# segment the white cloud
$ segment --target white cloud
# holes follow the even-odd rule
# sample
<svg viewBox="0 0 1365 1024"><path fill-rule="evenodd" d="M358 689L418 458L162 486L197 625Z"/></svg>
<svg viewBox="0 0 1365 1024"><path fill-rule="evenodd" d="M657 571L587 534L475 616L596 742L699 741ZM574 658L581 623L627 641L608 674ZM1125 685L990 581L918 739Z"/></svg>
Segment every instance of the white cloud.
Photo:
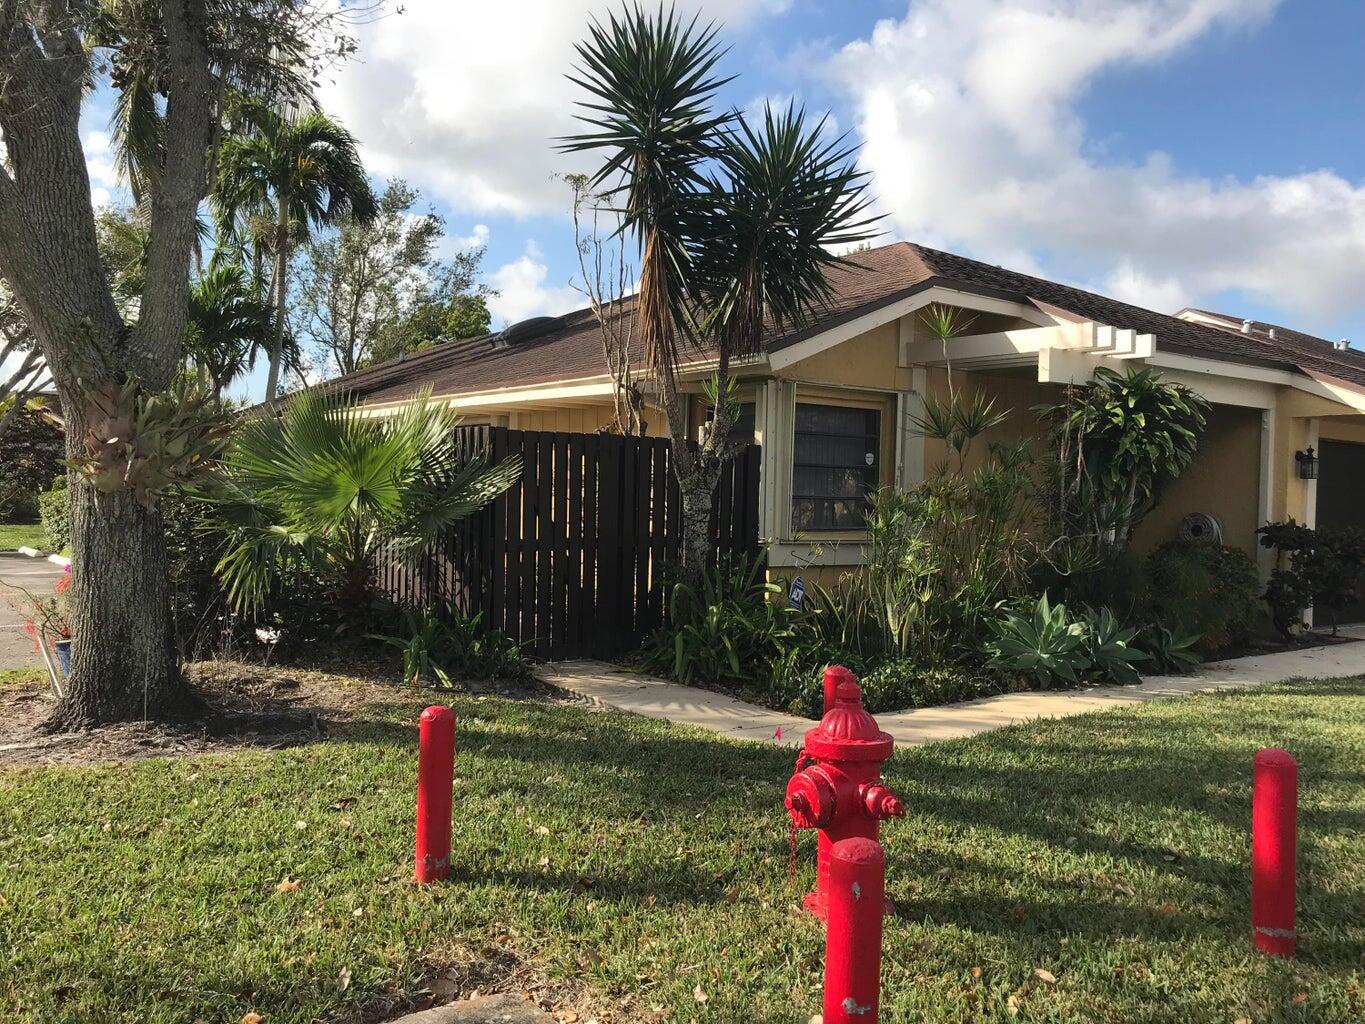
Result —
<svg viewBox="0 0 1365 1024"><path fill-rule="evenodd" d="M546 284L549 272L540 249L533 241L527 241L523 255L516 260L502 265L488 275L488 284L499 293L490 299L489 304L495 327L515 323L533 316L563 314L584 305L583 296L571 285L555 286Z"/></svg>
<svg viewBox="0 0 1365 1024"><path fill-rule="evenodd" d="M1077 99L1098 74L1116 67L1159 62L1211 32L1258 27L1277 5L1271 0L917 0L903 19L881 21L868 39L853 43L832 58L829 68L851 95L865 144L863 160L895 232L917 240L967 250L985 259L1026 270L1044 253L1081 272L1087 282L1144 304L1168 309L1224 289L1241 289L1310 318L1339 316L1362 307L1360 281L1365 265L1365 182L1352 182L1327 169L1286 176L1212 179L1184 172L1165 154L1155 151L1138 163L1104 163L1077 110Z"/></svg>
<svg viewBox="0 0 1365 1024"><path fill-rule="evenodd" d="M360 58L321 91L321 106L338 116L361 141L367 168L380 177L400 174L459 209L497 214L568 213L569 191L552 175L592 167L592 160L556 153L554 139L578 130L573 115L580 90L564 78L575 62L574 42L585 37L590 15L602 16L620 7L614 0L519 0L464 5L440 0L407 0L403 12L359 29ZM690 0L679 7L697 6L732 27L788 8L791 0Z"/></svg>
<svg viewBox="0 0 1365 1024"><path fill-rule="evenodd" d="M87 164L87 170L90 178L92 205L96 208L109 205L115 192L119 189L118 175L115 169L111 137L107 131L91 130L85 133L82 142Z"/></svg>

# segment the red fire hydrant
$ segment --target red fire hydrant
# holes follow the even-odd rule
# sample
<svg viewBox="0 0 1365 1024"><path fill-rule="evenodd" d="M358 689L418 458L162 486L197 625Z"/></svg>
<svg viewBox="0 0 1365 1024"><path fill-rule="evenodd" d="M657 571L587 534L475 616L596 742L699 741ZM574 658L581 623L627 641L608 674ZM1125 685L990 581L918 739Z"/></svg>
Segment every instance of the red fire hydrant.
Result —
<svg viewBox="0 0 1365 1024"><path fill-rule="evenodd" d="M892 754L894 742L890 735L881 731L873 717L863 708L860 689L850 673L837 686L833 703L817 727L808 731L793 774L787 786L785 804L795 829L818 828L817 890L804 898L804 907L823 920L827 917L831 847L840 840L857 837L878 840L881 820L906 814L902 802L881 782L881 766Z"/></svg>

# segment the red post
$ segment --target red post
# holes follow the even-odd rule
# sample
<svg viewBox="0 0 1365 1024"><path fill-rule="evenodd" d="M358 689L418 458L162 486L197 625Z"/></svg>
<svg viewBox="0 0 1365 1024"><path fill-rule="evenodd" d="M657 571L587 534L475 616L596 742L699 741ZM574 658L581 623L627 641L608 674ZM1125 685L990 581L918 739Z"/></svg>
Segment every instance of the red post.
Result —
<svg viewBox="0 0 1365 1024"><path fill-rule="evenodd" d="M1293 756L1283 749L1267 748L1258 752L1254 759L1252 826L1252 920L1254 944L1261 951L1281 957L1292 957L1295 951L1296 829L1298 766Z"/></svg>
<svg viewBox="0 0 1365 1024"><path fill-rule="evenodd" d="M823 677L823 710L822 715L828 713L834 705L838 688L841 683L848 682L856 683L856 678L849 668L838 665L830 665L825 669Z"/></svg>
<svg viewBox="0 0 1365 1024"><path fill-rule="evenodd" d="M856 836L833 844L830 861L830 884L826 939L826 968L822 1024L877 1024L879 1007L884 897L885 858L881 844L871 839Z"/></svg>
<svg viewBox="0 0 1365 1024"><path fill-rule="evenodd" d="M450 707L433 706L425 709L420 716L419 739L415 882L424 883L446 879L450 873L455 732L455 715Z"/></svg>

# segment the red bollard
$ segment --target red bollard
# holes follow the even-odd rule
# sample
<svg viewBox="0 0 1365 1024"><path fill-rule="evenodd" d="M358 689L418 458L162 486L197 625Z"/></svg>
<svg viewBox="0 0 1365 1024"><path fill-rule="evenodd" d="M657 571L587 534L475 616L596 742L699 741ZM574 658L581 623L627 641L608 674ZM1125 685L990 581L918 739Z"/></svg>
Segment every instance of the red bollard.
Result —
<svg viewBox="0 0 1365 1024"><path fill-rule="evenodd" d="M425 708L420 717L419 740L415 882L424 883L446 879L450 874L455 733L456 718L451 708L442 705Z"/></svg>
<svg viewBox="0 0 1365 1024"><path fill-rule="evenodd" d="M826 967L822 1024L877 1024L879 1009L885 866L884 850L876 840L856 836L833 844L830 861L830 887L826 939Z"/></svg>
<svg viewBox="0 0 1365 1024"><path fill-rule="evenodd" d="M1252 920L1254 945L1261 951L1281 957L1292 957L1295 951L1296 833L1298 766L1293 756L1283 749L1267 747L1254 756L1252 827Z"/></svg>
<svg viewBox="0 0 1365 1024"><path fill-rule="evenodd" d="M822 715L828 713L835 704L838 687L842 682L856 682L856 678L849 668L838 665L830 665L825 670L823 676L823 708Z"/></svg>

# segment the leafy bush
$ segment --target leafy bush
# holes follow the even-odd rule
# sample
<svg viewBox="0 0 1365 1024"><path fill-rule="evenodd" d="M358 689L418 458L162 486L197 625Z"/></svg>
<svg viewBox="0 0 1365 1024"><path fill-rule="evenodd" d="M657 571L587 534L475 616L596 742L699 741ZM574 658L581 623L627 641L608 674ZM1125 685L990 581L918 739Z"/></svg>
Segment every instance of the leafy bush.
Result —
<svg viewBox="0 0 1365 1024"><path fill-rule="evenodd" d="M35 491L20 481L7 478L0 478L0 523L31 523L39 517L38 495Z"/></svg>
<svg viewBox="0 0 1365 1024"><path fill-rule="evenodd" d="M422 394L389 417L372 417L341 393L306 392L289 403L281 416L249 419L239 428L226 454L219 493L212 501L218 528L229 537L229 548L217 567L234 608L245 613L259 610L271 593L276 574L301 566L336 586L313 596L315 602L327 601L349 628L370 627L378 565L392 547L413 563L431 555L459 521L488 504L518 477L521 461L513 456L490 468L486 451L468 451L457 436L458 416Z"/></svg>
<svg viewBox="0 0 1365 1024"><path fill-rule="evenodd" d="M33 522L39 516L38 491L61 471L64 454L64 441L62 429L39 404L30 403L15 411L0 436L0 522ZM7 415L6 403L0 403L0 417Z"/></svg>
<svg viewBox="0 0 1365 1024"><path fill-rule="evenodd" d="M1086 649L1086 628L1083 622L1073 620L1064 604L1051 604L1046 594L1038 599L1030 614L1009 613L989 625L991 635L984 648L993 662L1002 667L1032 674L1043 689L1050 688L1059 680L1076 685L1090 664Z"/></svg>
<svg viewBox="0 0 1365 1024"><path fill-rule="evenodd" d="M1159 547L1149 556L1147 566L1151 616L1156 623L1182 635L1197 633L1201 636L1196 646L1201 655L1209 655L1246 643L1251 637L1257 611L1260 586L1256 568L1251 558L1239 549L1217 544L1183 541L1171 541Z"/></svg>
<svg viewBox="0 0 1365 1024"><path fill-rule="evenodd" d="M370 635L375 639L394 647L402 653L404 680L414 686L424 683L453 687L456 679L524 679L530 676L530 669L517 643L503 633L481 630L481 613L467 619L448 604L444 609L402 610L407 631L399 635Z"/></svg>
<svg viewBox="0 0 1365 1024"><path fill-rule="evenodd" d="M54 478L51 490L38 494L38 501L40 518L48 539L48 547L60 551L69 547L71 539L70 506L66 475L62 474Z"/></svg>
<svg viewBox="0 0 1365 1024"><path fill-rule="evenodd" d="M162 498L160 505L168 545L168 574L178 652L183 659L199 659L221 654L240 644L257 644L256 629L268 630L276 643L291 646L336 637L340 621L332 603L318 598L335 590L336 584L299 559L280 564L259 607L239 612L232 608L217 574L218 564L227 549L228 538L218 529L213 510L200 500L177 496Z"/></svg>
<svg viewBox="0 0 1365 1024"><path fill-rule="evenodd" d="M670 590L664 626L647 641L643 651L643 667L686 683L766 685L777 665L789 672L799 671L799 658L792 660L793 649L800 651L815 639L809 628L802 629L803 614L779 599L783 588L766 580L764 560L723 559L721 565L704 573L700 590L680 581Z"/></svg>
<svg viewBox="0 0 1365 1024"><path fill-rule="evenodd" d="M1133 530L1157 504L1165 488L1190 466L1206 423L1207 401L1181 384L1165 383L1154 369L1131 367L1123 373L1101 366L1087 385L1067 389L1064 403L1039 407L1040 413L1053 421L1053 455L1048 506L1058 535L1089 546L1101 568L1126 549Z"/></svg>
<svg viewBox="0 0 1365 1024"><path fill-rule="evenodd" d="M1271 523L1258 529L1262 545L1277 551L1279 564L1269 580L1265 596L1276 628L1287 640L1302 623L1304 609L1311 607L1328 615L1335 630L1339 613L1357 599L1356 587L1365 564L1365 534L1356 529L1331 529L1317 530L1291 521Z"/></svg>
<svg viewBox="0 0 1365 1024"><path fill-rule="evenodd" d="M861 676L859 680L866 708L874 714L908 708L926 707L969 700L997 691L1000 687L1000 680L992 675L953 664L927 665L913 659L896 659L882 663Z"/></svg>

